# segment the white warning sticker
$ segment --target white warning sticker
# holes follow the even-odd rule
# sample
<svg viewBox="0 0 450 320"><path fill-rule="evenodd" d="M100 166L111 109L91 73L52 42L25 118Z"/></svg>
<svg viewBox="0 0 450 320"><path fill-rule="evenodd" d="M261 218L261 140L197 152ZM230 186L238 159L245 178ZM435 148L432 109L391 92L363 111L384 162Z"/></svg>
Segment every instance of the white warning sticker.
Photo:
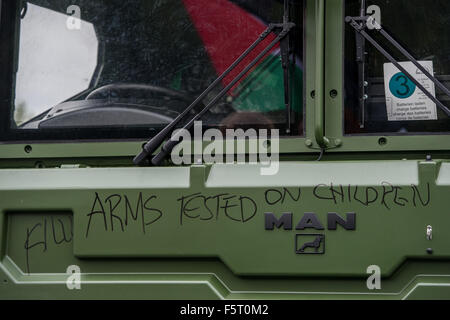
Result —
<svg viewBox="0 0 450 320"><path fill-rule="evenodd" d="M429 120L437 120L437 115L436 104L428 97L423 93L421 89L404 74L391 63L386 63L384 66L384 78L387 113L389 121L406 121ZM400 65L404 68L435 97L435 84L411 62L400 62ZM433 61L418 61L423 66L432 74L434 74L433 65Z"/></svg>

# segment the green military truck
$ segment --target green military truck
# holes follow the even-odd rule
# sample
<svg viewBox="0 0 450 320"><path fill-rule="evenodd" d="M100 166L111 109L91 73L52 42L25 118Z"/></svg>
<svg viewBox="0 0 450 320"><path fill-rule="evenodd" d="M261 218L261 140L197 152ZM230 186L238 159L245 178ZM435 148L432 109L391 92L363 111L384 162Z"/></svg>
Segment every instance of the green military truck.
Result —
<svg viewBox="0 0 450 320"><path fill-rule="evenodd" d="M450 299L450 92L450 2L443 0L111 0L0 0L0 299Z"/></svg>

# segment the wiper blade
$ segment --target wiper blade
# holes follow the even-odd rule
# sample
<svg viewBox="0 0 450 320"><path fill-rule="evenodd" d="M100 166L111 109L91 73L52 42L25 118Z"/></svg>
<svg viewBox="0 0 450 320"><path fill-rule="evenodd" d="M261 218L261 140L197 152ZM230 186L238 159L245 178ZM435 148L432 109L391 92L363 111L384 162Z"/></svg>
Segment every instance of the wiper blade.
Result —
<svg viewBox="0 0 450 320"><path fill-rule="evenodd" d="M290 134L291 128L291 101L290 78L290 71L291 66L290 55L290 37L288 33L284 38L280 40L281 59L283 71L284 93L284 98L286 117L286 133ZM283 24L288 24L290 19L290 14L289 1L284 1L284 7Z"/></svg>
<svg viewBox="0 0 450 320"><path fill-rule="evenodd" d="M213 106L232 88L279 42L284 39L295 26L295 24L284 19L283 23L275 24L270 24L252 45L246 49L242 55L238 58L202 93L195 99L196 100L154 137L143 146L142 150L132 161L137 165L141 165L150 164L155 166L160 164L180 141L180 134L175 135L162 145L161 149L158 154L149 161L148 159L161 145L174 130L175 128L186 116L192 110L228 75L271 33L275 31L279 31L277 37L262 51L221 91L198 113L182 128L186 130L190 130L196 121L200 118ZM285 9L287 8L286 3L290 0L285 0ZM289 93L285 97L289 100ZM289 101L287 105L291 105Z"/></svg>
<svg viewBox="0 0 450 320"><path fill-rule="evenodd" d="M368 26L377 31L390 43L398 50L424 74L428 78L450 98L450 90L442 83L437 79L424 67L402 46L387 32L383 28L372 16L356 17L347 16L344 20L348 23L360 34L368 41L384 56L412 81L418 88L442 110L444 111L447 116L450 116L450 109L448 108L431 93L417 80L391 55L372 37L365 31Z"/></svg>
<svg viewBox="0 0 450 320"><path fill-rule="evenodd" d="M366 102L368 97L367 93L368 85L368 81L366 81L366 58L367 54L366 49L366 41L364 37L357 31L355 31L356 45L356 61L358 65L358 81L359 103L359 107L358 114L359 124L360 128L364 128L365 124L365 116ZM365 0L361 0L360 17L364 17L366 14L366 4Z"/></svg>
<svg viewBox="0 0 450 320"><path fill-rule="evenodd" d="M232 65L228 68L203 92L181 113L168 125L149 141L143 146L143 149L140 154L135 157L133 161L136 165L141 165L145 163L148 157L154 153L165 139L169 136L177 125L182 121L185 116L199 104L200 104L205 97L231 72L250 54L274 29L274 25L270 25L250 47L246 49L244 53L239 58L234 61Z"/></svg>

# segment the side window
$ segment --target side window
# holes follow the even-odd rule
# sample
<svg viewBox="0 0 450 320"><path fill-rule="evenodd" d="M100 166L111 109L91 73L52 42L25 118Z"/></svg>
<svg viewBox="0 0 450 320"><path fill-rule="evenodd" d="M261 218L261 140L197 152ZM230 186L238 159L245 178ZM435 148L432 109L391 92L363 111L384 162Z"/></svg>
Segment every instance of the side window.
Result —
<svg viewBox="0 0 450 320"><path fill-rule="evenodd" d="M18 68L14 83L13 120L10 127L23 137L32 134L38 139L45 132L45 139L82 138L147 138L175 118L243 53L271 23L283 22L284 9L282 0L219 0L101 1L75 1L70 2L55 0L36 0L31 2L21 1L22 7L18 9L17 51ZM290 109L286 105L285 76L278 44L270 51L239 81L227 93L202 119L204 126L220 128L279 128L280 135L303 136L303 80L304 76L303 23L304 1L290 1L289 19L296 24L290 33L289 96ZM276 36L275 30L203 100L203 106L227 86Z"/></svg>
<svg viewBox="0 0 450 320"><path fill-rule="evenodd" d="M450 119L444 108L450 108L450 98L414 64L390 41L378 30L370 26L364 29L368 35L390 55L408 72L416 79L416 83L397 67L369 41L358 33L347 21L345 28L345 95L344 100L345 134L418 134L450 132ZM372 17L399 45L405 49L432 75L446 88L450 88L450 39L447 31L450 27L450 2L443 0L398 0L394 1L382 0L361 1L357 0L345 0L345 17L359 17L363 13ZM417 83L426 89L431 97L421 90ZM436 98L444 107L437 105L432 98Z"/></svg>

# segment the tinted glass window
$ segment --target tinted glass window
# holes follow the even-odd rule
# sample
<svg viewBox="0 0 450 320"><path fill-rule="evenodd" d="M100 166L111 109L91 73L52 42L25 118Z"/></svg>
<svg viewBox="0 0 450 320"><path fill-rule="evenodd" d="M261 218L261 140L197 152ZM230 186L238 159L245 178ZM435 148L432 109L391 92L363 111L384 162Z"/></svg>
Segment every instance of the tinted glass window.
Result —
<svg viewBox="0 0 450 320"><path fill-rule="evenodd" d="M358 52L355 31L350 25L345 25L345 134L366 134L389 133L400 134L423 133L437 133L450 131L450 118L410 80L370 43L366 40L361 50L365 52L365 63L357 62ZM375 13L374 18L379 19L384 29L419 61L422 65L448 88L450 88L450 37L448 31L450 27L450 2L446 0L372 0L365 2L369 14ZM365 30L425 87L446 106L450 108L450 98L439 89L416 67L392 45L377 30ZM362 2L355 0L346 0L345 16L359 16ZM360 89L365 86L364 92Z"/></svg>
<svg viewBox="0 0 450 320"><path fill-rule="evenodd" d="M13 87L15 94L11 102L10 126L16 137L81 138L147 138L172 120L203 92L267 27L269 23L281 22L283 17L283 2L275 0L139 0L130 1L116 0L34 0L6 8L16 13L17 70ZM303 129L303 1L292 1L290 10L291 20L297 24L291 34L291 116L290 133L286 130L288 126L284 94L283 70L280 60L280 46L276 46L201 119L206 126L223 128L250 127L279 128L282 135L302 135ZM272 32L204 101L204 105L228 84L277 35Z"/></svg>

